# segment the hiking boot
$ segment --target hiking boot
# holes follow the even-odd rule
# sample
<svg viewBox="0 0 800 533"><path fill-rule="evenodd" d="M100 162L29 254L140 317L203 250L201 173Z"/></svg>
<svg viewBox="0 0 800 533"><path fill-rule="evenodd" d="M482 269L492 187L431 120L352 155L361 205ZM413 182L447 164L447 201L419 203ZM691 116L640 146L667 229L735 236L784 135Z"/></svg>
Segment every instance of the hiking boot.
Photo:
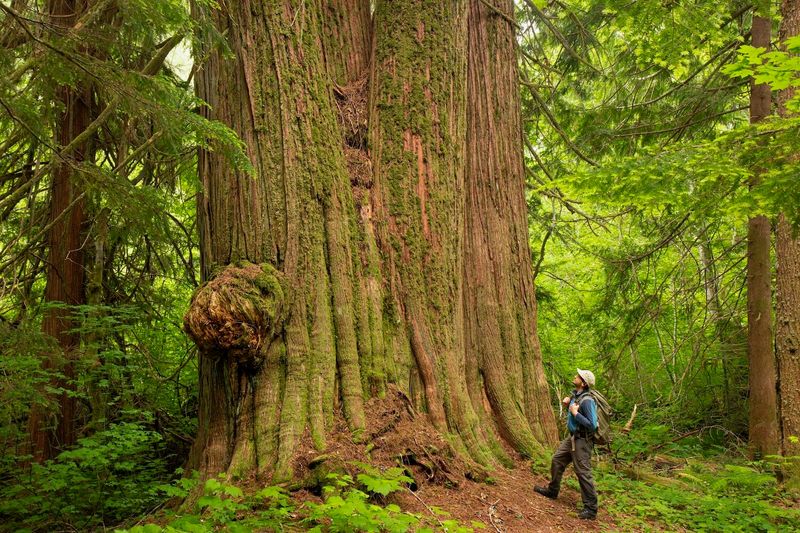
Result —
<svg viewBox="0 0 800 533"><path fill-rule="evenodd" d="M596 517L596 511L592 511L588 509L584 508L578 515L578 518L586 520L594 520Z"/></svg>
<svg viewBox="0 0 800 533"><path fill-rule="evenodd" d="M550 499L556 499L559 493L551 491L549 487L535 486L534 491L541 495Z"/></svg>

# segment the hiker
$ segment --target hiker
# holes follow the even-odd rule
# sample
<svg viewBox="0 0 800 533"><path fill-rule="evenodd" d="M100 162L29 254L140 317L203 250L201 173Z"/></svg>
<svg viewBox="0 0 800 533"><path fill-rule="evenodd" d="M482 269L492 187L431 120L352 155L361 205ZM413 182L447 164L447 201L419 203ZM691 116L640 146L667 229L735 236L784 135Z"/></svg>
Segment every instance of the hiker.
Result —
<svg viewBox="0 0 800 533"><path fill-rule="evenodd" d="M571 397L565 397L562 402L568 408L567 425L570 436L562 441L553 455L551 466L551 481L547 487L535 486L534 491L548 498L556 499L559 493L561 481L564 471L571 461L579 482L583 505L583 509L578 516L582 519L593 520L597 513L597 497L591 467L591 462L594 440L594 434L598 427L597 409L594 398L589 394L589 389L595 385L595 376L591 371L578 369L573 381L575 388Z"/></svg>

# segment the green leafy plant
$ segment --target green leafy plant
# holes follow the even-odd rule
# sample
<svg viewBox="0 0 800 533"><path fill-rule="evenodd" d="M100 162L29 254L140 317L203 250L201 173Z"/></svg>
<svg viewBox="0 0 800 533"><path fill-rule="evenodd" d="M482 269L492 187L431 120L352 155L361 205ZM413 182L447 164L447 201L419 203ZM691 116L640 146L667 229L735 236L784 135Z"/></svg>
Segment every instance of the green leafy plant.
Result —
<svg viewBox="0 0 800 533"><path fill-rule="evenodd" d="M623 528L641 529L659 525L670 529L683 528L693 531L780 531L800 520L800 512L789 505L778 487L770 465L760 462L720 464L703 460L689 460L685 466L665 477L650 473L640 480L632 479L620 470L604 467L597 469L598 484L608 496L605 505Z"/></svg>
<svg viewBox="0 0 800 533"><path fill-rule="evenodd" d="M384 497L391 493L404 489L407 485L413 482L413 479L407 476L404 469L397 467L391 468L381 471L371 465L365 463L357 462L353 463L362 470L362 473L357 474L356 478L365 488L370 493L379 495Z"/></svg>
<svg viewBox="0 0 800 533"><path fill-rule="evenodd" d="M328 482L323 489L323 502L319 504L310 504L308 516L303 522L312 527L309 531L330 531L334 532L378 530L392 532L408 531L412 527L420 522L420 516L404 512L395 504L380 506L369 501L369 494L356 487L353 479L350 475L330 473L326 478ZM402 484L409 482L409 477L402 475L401 469L392 469L388 477L379 476L370 465L361 465L368 467L371 473L358 474L357 479L365 485L370 492L384 496L402 489Z"/></svg>
<svg viewBox="0 0 800 533"><path fill-rule="evenodd" d="M800 87L800 59L797 55L800 51L800 36L795 36L786 39L783 43L785 50L766 51L766 49L747 45L741 46L738 51L737 60L723 67L722 71L732 77L739 78L752 78L756 84L767 84L776 91ZM800 111L800 93L796 92L794 96L786 102L787 110L794 112Z"/></svg>
<svg viewBox="0 0 800 533"><path fill-rule="evenodd" d="M161 436L137 423L119 423L80 440L75 448L61 453L55 460L40 464L31 464L29 472L22 469L14 471L14 481L0 489L0 514L8 524L35 529L60 529L66 527L86 529L105 523L115 523L148 510L161 500L156 487L168 474L160 454Z"/></svg>
<svg viewBox="0 0 800 533"><path fill-rule="evenodd" d="M116 530L120 533L139 533L184 532L198 533L222 530L233 532L248 532L263 527L278 525L281 523L267 520L267 516L249 516L254 508L268 500L275 499L269 509L275 507L285 510L290 506L289 501L278 487L269 487L248 498L239 487L226 482L226 475L222 474L216 478L208 478L203 485L203 494L195 501L193 513L164 513L169 522L163 526L154 523L134 526L127 530ZM170 497L189 498L200 482L199 474L193 471L190 476L181 478L168 485L160 485L157 489L163 494Z"/></svg>
<svg viewBox="0 0 800 533"><path fill-rule="evenodd" d="M166 525L152 523L134 526L126 530L119 529L118 533L164 533L182 532L201 533L214 531L245 532L260 530L280 531L295 528L313 531L340 532L366 531L403 532L413 530L424 532L440 531L464 533L485 527L481 522L473 522L469 528L456 520L437 518L447 516L446 512L434 509L438 516L434 519L403 511L396 503L385 503L385 497L404 489L411 480L401 468L391 468L384 471L365 463L356 463L361 471L354 477L348 474L330 473L324 478L323 502L306 501L301 504L295 502L285 488L278 486L267 486L247 496L239 487L227 482L224 475L206 480L203 486L203 495L197 499L193 513L165 513ZM184 498L190 495L200 482L198 473L193 472L191 476L179 479L168 485L159 485L158 490L166 496Z"/></svg>

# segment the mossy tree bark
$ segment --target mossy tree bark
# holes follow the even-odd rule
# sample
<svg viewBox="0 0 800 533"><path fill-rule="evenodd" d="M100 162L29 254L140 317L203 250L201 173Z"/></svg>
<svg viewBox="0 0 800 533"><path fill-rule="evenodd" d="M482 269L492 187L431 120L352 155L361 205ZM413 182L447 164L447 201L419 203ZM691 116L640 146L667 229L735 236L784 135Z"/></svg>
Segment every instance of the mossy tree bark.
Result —
<svg viewBox="0 0 800 533"><path fill-rule="evenodd" d="M800 241L793 232L785 218L782 214L778 220L776 241L777 283L776 299L777 303L776 316L776 342L780 395L780 419L782 452L785 456L794 457L800 456L800 412ZM782 17L780 31L781 42L800 33L800 0L783 0L781 10ZM793 95L792 89L786 89L778 95L779 111L784 117L787 113L786 103ZM789 473L792 477L800 478L800 464L796 463Z"/></svg>
<svg viewBox="0 0 800 533"><path fill-rule="evenodd" d="M490 0L491 9L483 0L470 0L468 28L469 44L468 65L466 202L465 219L465 294L466 362L471 396L476 409L484 411L483 390L488 398L490 419L496 422L502 435L518 449L532 455L538 451L542 443L554 443L557 437L553 412L547 402L548 392L536 328L536 305L531 256L529 250L522 132L515 29L512 25L514 4L512 0Z"/></svg>
<svg viewBox="0 0 800 533"><path fill-rule="evenodd" d="M62 86L57 91L59 102L63 109L55 127L56 146L63 147L74 145L70 152L53 164L50 198L50 220L47 235L48 248L46 284L44 302L61 305L46 310L42 325L43 332L57 340L58 348L42 363L46 369L57 370L63 377L50 384L53 389L63 389L62 393L54 398L55 412L50 412L43 406L34 405L29 416L28 425L33 459L40 462L53 457L61 450L75 443L76 437L75 417L76 401L70 391L75 374L73 362L80 344L80 336L74 330L77 325L72 317L72 311L67 307L86 303L82 233L86 222L86 210L78 166L88 157L89 143L79 138L90 123L90 90L83 82L76 87ZM78 0L53 0L48 3L48 12L54 26L66 30L72 27L87 7L87 2Z"/></svg>
<svg viewBox="0 0 800 533"><path fill-rule="evenodd" d="M204 113L231 126L242 138L255 171L235 170L216 152L201 152L200 165L203 193L200 201L201 245L204 280L220 279L203 286L195 296L186 320L187 329L197 341L208 331L209 342L201 342L201 373L200 426L190 465L210 473L227 471L234 475L258 471L281 479L291 477L291 458L306 426L321 449L340 397L352 430L364 428L363 397L356 336L357 312L352 243L353 201L323 56L319 17L314 3L288 1L235 3L227 11L213 10L208 14L226 37L233 59L215 50L198 74L198 95L210 104ZM231 332L232 343L223 338L221 324L243 324L243 330ZM264 299L275 300L274 311L265 317L252 316L264 307ZM215 293L232 291L231 304ZM230 314L237 309L248 309L240 316Z"/></svg>
<svg viewBox="0 0 800 533"><path fill-rule="evenodd" d="M189 466L211 474L247 475L252 472L282 480L292 476L292 453L306 430L321 451L339 408L357 439L365 426L363 399L381 395L390 381L409 392L437 428L449 434L456 447L485 465L504 457L495 428L518 450L531 456L554 438L555 427L535 333L535 307L524 204L519 113L513 31L504 29L502 51L479 59L477 69L488 69L492 60L504 60L502 85L479 88L487 102L470 108L468 93L468 2L378 1L372 21L368 2L248 1L197 15L212 17L231 54L212 49L197 77L197 94L210 104L202 112L231 126L243 140L254 172L234 169L218 150L200 152L201 195L199 209L204 284L194 296L184 323L200 348L200 426ZM488 147L467 133L469 116L476 122L492 120L491 129L500 140ZM488 169L468 171L468 150L495 150ZM514 205L511 213L493 213L491 226L480 225L485 210L506 201ZM476 327L498 337L497 344L479 343ZM481 300L478 312L467 313L467 297ZM490 243L489 232L497 232L500 243ZM477 23L489 24L485 10ZM510 188L497 197L494 188Z"/></svg>
<svg viewBox="0 0 800 533"><path fill-rule="evenodd" d="M373 32L370 0L327 0L321 4L323 41L326 63L332 82L341 86L345 86L366 75L369 65Z"/></svg>

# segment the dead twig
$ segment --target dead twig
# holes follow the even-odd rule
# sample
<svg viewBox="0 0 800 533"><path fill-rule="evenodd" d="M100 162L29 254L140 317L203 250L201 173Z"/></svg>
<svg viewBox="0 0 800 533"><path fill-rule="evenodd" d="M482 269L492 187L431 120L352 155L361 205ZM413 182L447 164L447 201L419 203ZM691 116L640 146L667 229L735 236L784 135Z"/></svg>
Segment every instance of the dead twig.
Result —
<svg viewBox="0 0 800 533"><path fill-rule="evenodd" d="M445 526L441 521L436 513L418 496L415 492L408 488L406 488L411 495L415 497L436 520L439 524L442 530L446 530Z"/></svg>
<svg viewBox="0 0 800 533"><path fill-rule="evenodd" d="M502 533L502 530L495 524L495 520L496 504L501 500L499 499L494 502L495 503L490 504L488 512L489 520L494 528L498 533Z"/></svg>
<svg viewBox="0 0 800 533"><path fill-rule="evenodd" d="M638 404L635 404L630 417L628 421L625 425L622 431L623 434L627 434L631 431L633 423L637 414Z"/></svg>

